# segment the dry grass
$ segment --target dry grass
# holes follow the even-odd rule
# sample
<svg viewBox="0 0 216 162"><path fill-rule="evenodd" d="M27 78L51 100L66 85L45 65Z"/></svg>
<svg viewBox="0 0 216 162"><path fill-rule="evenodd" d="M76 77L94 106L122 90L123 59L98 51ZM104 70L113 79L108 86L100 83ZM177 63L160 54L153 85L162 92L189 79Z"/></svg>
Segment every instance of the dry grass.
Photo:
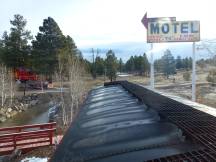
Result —
<svg viewBox="0 0 216 162"><path fill-rule="evenodd" d="M102 77L98 77L95 79L94 79L90 76L85 76L87 77L83 77L83 81L84 81L86 87L85 87L87 91L93 88L93 87L100 86L104 84L104 78ZM53 87L55 88L59 88L60 86L60 82L53 82ZM67 81L63 82L63 86L64 88L68 88L69 87L69 83L70 82ZM106 81L108 81L107 79Z"/></svg>
<svg viewBox="0 0 216 162"><path fill-rule="evenodd" d="M176 75L171 75L168 79L161 74L157 74L155 77L155 87L161 91L175 95L180 96L184 98L191 99L191 77L189 81L185 81L183 77L183 74L188 72L192 74L192 71L178 71ZM216 87L211 86L206 80L208 73L206 69L202 69L198 67L197 68L197 80L196 78L197 84L197 90L196 94L197 98L197 102L204 104L209 106L216 107L216 100L212 97L216 92ZM119 77L116 79L121 80L128 80L128 81L140 84L146 85L146 86L150 85L150 79L149 77L137 76L128 76L126 77Z"/></svg>
<svg viewBox="0 0 216 162"><path fill-rule="evenodd" d="M83 80L86 82L86 88L88 91L95 87L100 86L102 86L104 83L104 78L102 77L98 77L95 79L94 79L91 77L87 77ZM106 81L108 81L107 79Z"/></svg>
<svg viewBox="0 0 216 162"><path fill-rule="evenodd" d="M170 85L168 86L175 84L190 84L191 82L191 77L189 81L185 81L183 77L183 74L188 72L191 73L193 72L191 71L180 71L176 73L178 74L172 75L170 75L168 79L163 75L161 74L156 74L155 79L155 86L165 86ZM130 75L132 76L122 77L118 77L117 80L127 80L131 82L137 83L145 85L149 85L150 83L150 77L138 76L134 76ZM206 78L208 74L209 73L203 72L205 71L198 70L197 73L197 82L200 83L206 82Z"/></svg>

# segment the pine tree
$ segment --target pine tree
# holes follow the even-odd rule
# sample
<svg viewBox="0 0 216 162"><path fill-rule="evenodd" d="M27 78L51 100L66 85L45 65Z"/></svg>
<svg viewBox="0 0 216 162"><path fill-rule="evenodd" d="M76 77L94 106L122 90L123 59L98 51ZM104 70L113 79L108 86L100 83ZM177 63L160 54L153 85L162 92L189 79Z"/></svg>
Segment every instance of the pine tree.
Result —
<svg viewBox="0 0 216 162"><path fill-rule="evenodd" d="M191 69L192 69L192 62L193 62L191 57L189 57L188 64L188 68Z"/></svg>
<svg viewBox="0 0 216 162"><path fill-rule="evenodd" d="M31 48L28 44L28 41L32 39L32 37L29 31L25 29L27 22L24 18L24 17L18 14L14 15L14 20L11 20L10 22L12 26L8 35L7 32L4 32L3 37L2 43L4 44L4 52L2 56L2 58L6 66L13 68L24 66L29 66L29 60Z"/></svg>
<svg viewBox="0 0 216 162"><path fill-rule="evenodd" d="M145 76L147 76L147 74L148 74L150 69L150 65L148 61L148 59L145 53L143 55L144 64L144 68L143 66L144 70L145 71L143 71Z"/></svg>
<svg viewBox="0 0 216 162"><path fill-rule="evenodd" d="M125 67L127 72L134 72L135 71L135 67L134 58L132 55L129 60L126 62Z"/></svg>
<svg viewBox="0 0 216 162"><path fill-rule="evenodd" d="M63 52L65 52L65 48L69 48L67 49L70 50L70 45L73 46L73 43L70 37L65 38L65 37L62 33L58 25L53 18L49 17L43 21L43 25L39 27L39 32L36 37L36 40L32 41L33 47L33 57L34 70L41 74L50 75L52 75L58 66L58 62L59 56ZM69 52L73 53L73 50Z"/></svg>
<svg viewBox="0 0 216 162"><path fill-rule="evenodd" d="M184 69L189 70L189 60L187 56L184 60L183 58L183 61L182 61Z"/></svg>
<svg viewBox="0 0 216 162"><path fill-rule="evenodd" d="M164 54L161 59L162 59L163 66L163 70L164 76L165 74L167 78L168 78L170 74L174 74L176 69L175 68L175 61L173 56L172 55L170 50L166 50L164 53Z"/></svg>
<svg viewBox="0 0 216 162"><path fill-rule="evenodd" d="M106 55L106 63L107 75L109 78L111 82L116 79L117 67L117 58L115 57L115 53L111 50L109 50Z"/></svg>
<svg viewBox="0 0 216 162"><path fill-rule="evenodd" d="M3 40L0 39L0 64L2 62L2 58L4 53L4 45Z"/></svg>
<svg viewBox="0 0 216 162"><path fill-rule="evenodd" d="M181 69L182 67L182 63L181 56L177 56L176 63L176 69Z"/></svg>
<svg viewBox="0 0 216 162"><path fill-rule="evenodd" d="M120 73L123 72L124 64L121 58L120 58L118 63L119 65L118 66L118 70Z"/></svg>
<svg viewBox="0 0 216 162"><path fill-rule="evenodd" d="M96 67L95 71L96 69L96 74L99 75L103 75L104 73L105 68L105 64L103 58L102 58L99 56L97 56L95 60L95 69Z"/></svg>

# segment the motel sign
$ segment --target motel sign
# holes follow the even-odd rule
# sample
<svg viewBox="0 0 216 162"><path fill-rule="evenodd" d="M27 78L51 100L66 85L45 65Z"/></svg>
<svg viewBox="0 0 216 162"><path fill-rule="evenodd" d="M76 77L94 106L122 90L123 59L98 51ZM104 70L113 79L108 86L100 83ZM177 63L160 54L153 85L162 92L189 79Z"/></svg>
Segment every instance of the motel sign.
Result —
<svg viewBox="0 0 216 162"><path fill-rule="evenodd" d="M153 48L153 43L172 42L193 42L192 47L192 56L193 60L192 67L192 101L196 101L196 67L195 46L195 42L200 41L200 22L198 21L176 21L176 17L163 17L149 18L147 17L147 13L145 13L145 14L141 21L147 30L147 43L151 43L151 61L150 76L150 80L151 88L154 89L154 69Z"/></svg>
<svg viewBox="0 0 216 162"><path fill-rule="evenodd" d="M158 20L156 21L148 21L147 40L148 43L152 43L171 42L195 42L200 41L200 22L198 21L162 21Z"/></svg>

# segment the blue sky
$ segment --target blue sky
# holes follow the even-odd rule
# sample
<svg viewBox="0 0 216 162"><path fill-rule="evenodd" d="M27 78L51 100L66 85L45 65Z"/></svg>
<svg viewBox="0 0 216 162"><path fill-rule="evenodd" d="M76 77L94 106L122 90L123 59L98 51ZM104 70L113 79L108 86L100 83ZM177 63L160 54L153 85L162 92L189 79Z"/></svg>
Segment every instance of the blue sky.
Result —
<svg viewBox="0 0 216 162"><path fill-rule="evenodd" d="M27 29L32 31L34 36L38 31L38 27L42 24L43 20L49 16L53 17L58 24L65 35L70 35L75 41L80 49L88 48L107 45L106 49L113 48L108 45L129 42L143 42L145 46L146 38L146 31L140 21L146 11L149 17L164 17L175 16L179 20L200 20L201 28L201 39L210 38L216 38L216 28L215 17L216 13L214 0L201 0L197 1L191 0L162 0L104 0L1 0L0 13L0 19L1 23L0 28L0 35L6 30L9 31L10 27L9 20L13 18L13 15L18 13L24 16L28 20ZM168 48L169 45L165 44L155 44L155 48L160 50L161 49Z"/></svg>

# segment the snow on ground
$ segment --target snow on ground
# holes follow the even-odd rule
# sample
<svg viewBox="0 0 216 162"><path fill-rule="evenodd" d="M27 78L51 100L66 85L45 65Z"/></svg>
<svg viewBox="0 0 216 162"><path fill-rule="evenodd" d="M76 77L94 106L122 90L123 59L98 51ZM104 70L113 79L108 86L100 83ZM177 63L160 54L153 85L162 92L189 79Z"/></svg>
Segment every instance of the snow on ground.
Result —
<svg viewBox="0 0 216 162"><path fill-rule="evenodd" d="M48 162L48 158L40 158L33 157L29 158L26 158L20 161L23 162Z"/></svg>

